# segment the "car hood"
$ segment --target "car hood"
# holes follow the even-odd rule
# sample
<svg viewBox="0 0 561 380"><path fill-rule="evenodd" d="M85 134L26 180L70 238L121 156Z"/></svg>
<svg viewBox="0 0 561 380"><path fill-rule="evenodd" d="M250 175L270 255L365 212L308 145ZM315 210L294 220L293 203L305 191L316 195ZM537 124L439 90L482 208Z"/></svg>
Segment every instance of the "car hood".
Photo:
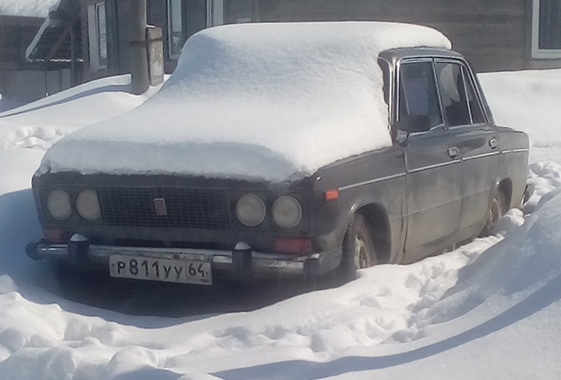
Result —
<svg viewBox="0 0 561 380"><path fill-rule="evenodd" d="M97 173L122 174L177 174L253 178L275 181L284 181L295 176L307 175L332 162L391 144L388 128L388 107L384 100L382 74L377 62L379 52L392 48L426 46L450 48L450 43L441 33L426 27L391 23L359 22L332 23L260 24L228 26L208 29L196 34L187 41L175 72L158 93L141 106L125 115L78 131L55 144L46 154L40 172L76 171L85 174Z"/></svg>

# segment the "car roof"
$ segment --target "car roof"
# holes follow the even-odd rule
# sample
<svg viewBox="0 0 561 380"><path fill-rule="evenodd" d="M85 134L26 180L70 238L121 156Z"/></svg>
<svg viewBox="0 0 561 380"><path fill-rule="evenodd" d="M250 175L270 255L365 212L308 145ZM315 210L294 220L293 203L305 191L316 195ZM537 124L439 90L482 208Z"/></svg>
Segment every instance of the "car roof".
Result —
<svg viewBox="0 0 561 380"><path fill-rule="evenodd" d="M416 47L412 48L399 48L386 50L380 53L379 57L386 60L390 62L396 62L402 59L407 58L449 58L465 60L465 58L459 53L450 49L426 47Z"/></svg>

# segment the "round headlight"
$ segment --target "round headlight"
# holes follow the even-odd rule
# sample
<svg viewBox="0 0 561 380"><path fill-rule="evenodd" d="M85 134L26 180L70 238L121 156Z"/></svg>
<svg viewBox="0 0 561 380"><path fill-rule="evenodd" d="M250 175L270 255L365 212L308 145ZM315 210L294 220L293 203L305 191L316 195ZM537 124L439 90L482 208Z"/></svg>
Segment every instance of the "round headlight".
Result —
<svg viewBox="0 0 561 380"><path fill-rule="evenodd" d="M302 219L302 207L299 201L295 198L291 196L281 196L275 200L272 210L273 219L278 226L288 229L296 227L300 223Z"/></svg>
<svg viewBox="0 0 561 380"><path fill-rule="evenodd" d="M262 223L265 218L266 214L266 207L262 199L258 196L254 194L246 194L240 197L236 205L236 213L237 217L241 223L245 225L250 227L254 227Z"/></svg>
<svg viewBox="0 0 561 380"><path fill-rule="evenodd" d="M99 218L101 215L100 207L98 197L96 191L91 189L86 189L79 193L76 200L76 207L78 212L82 218L89 221L93 221Z"/></svg>
<svg viewBox="0 0 561 380"><path fill-rule="evenodd" d="M72 209L69 194L62 190L52 190L48 196L47 201L47 207L49 212L54 219L60 220L64 220L68 218L72 213Z"/></svg>

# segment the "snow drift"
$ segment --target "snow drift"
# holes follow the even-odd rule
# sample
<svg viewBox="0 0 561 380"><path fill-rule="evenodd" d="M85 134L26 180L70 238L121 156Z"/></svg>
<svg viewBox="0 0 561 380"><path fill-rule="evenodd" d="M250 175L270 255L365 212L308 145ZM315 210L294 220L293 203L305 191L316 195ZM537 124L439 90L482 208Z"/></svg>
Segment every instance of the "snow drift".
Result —
<svg viewBox="0 0 561 380"><path fill-rule="evenodd" d="M31 103L0 113L0 148L22 147L46 149L66 135L87 125L94 124L123 114L137 107L157 91L161 86L151 87L144 95L131 95L131 76L127 74L94 80L66 90Z"/></svg>
<svg viewBox="0 0 561 380"><path fill-rule="evenodd" d="M382 91L382 74L377 62L378 53L389 48L424 46L450 48L450 43L441 33L429 28L402 24L363 22L335 23L263 24L230 25L205 30L194 35L187 42L176 70L160 92L144 105L121 117L79 131L56 145L46 154L42 171L77 171L84 174L99 172L115 174L175 173L229 177L246 177L281 182L296 173L306 175L333 161L391 144L387 126L388 114Z"/></svg>

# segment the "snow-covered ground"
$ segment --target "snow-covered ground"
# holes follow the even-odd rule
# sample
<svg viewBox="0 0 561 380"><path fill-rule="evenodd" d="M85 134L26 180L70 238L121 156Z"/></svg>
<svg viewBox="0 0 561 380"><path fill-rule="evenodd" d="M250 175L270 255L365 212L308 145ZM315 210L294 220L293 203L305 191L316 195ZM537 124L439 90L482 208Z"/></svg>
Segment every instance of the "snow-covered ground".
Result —
<svg viewBox="0 0 561 380"><path fill-rule="evenodd" d="M130 94L130 75L124 75L101 79L83 84L23 106L18 108L8 110L0 113L0 148L25 147L37 147L45 150L61 138L70 133L84 126L110 119L125 113L139 106L158 90L160 86L149 89L145 94L138 96Z"/></svg>
<svg viewBox="0 0 561 380"><path fill-rule="evenodd" d="M484 74L480 77L497 121L529 132L532 142L530 181L537 187L524 216L520 210L512 210L499 224L493 236L476 240L454 251L409 266L385 265L362 270L360 278L339 288L298 295L254 310L242 312L214 313L203 307L196 313L211 293L204 289L187 290L185 298L169 293L175 303L185 302L182 317L134 316L120 313L136 301L125 297L112 304L104 299L86 301L113 309L107 310L63 299L52 268L44 262L33 262L24 254L24 244L41 236L29 184L47 146L69 132L95 121L123 113L144 101L123 91L77 89L52 97L25 107L28 112L10 111L14 116L0 117L0 206L0 380L61 379L71 380L110 379L174 379L189 380L226 379L353 379L374 378L397 379L561 379L561 221L561 196L556 189L561 188L561 140L555 130L561 128L561 71ZM140 303L165 298L166 292L179 292L177 287L141 293ZM119 282L110 284L107 294L118 292ZM238 290L251 298L252 290ZM238 310L247 310L240 298ZM239 291L228 289L232 297ZM119 84L106 83L109 89Z"/></svg>

